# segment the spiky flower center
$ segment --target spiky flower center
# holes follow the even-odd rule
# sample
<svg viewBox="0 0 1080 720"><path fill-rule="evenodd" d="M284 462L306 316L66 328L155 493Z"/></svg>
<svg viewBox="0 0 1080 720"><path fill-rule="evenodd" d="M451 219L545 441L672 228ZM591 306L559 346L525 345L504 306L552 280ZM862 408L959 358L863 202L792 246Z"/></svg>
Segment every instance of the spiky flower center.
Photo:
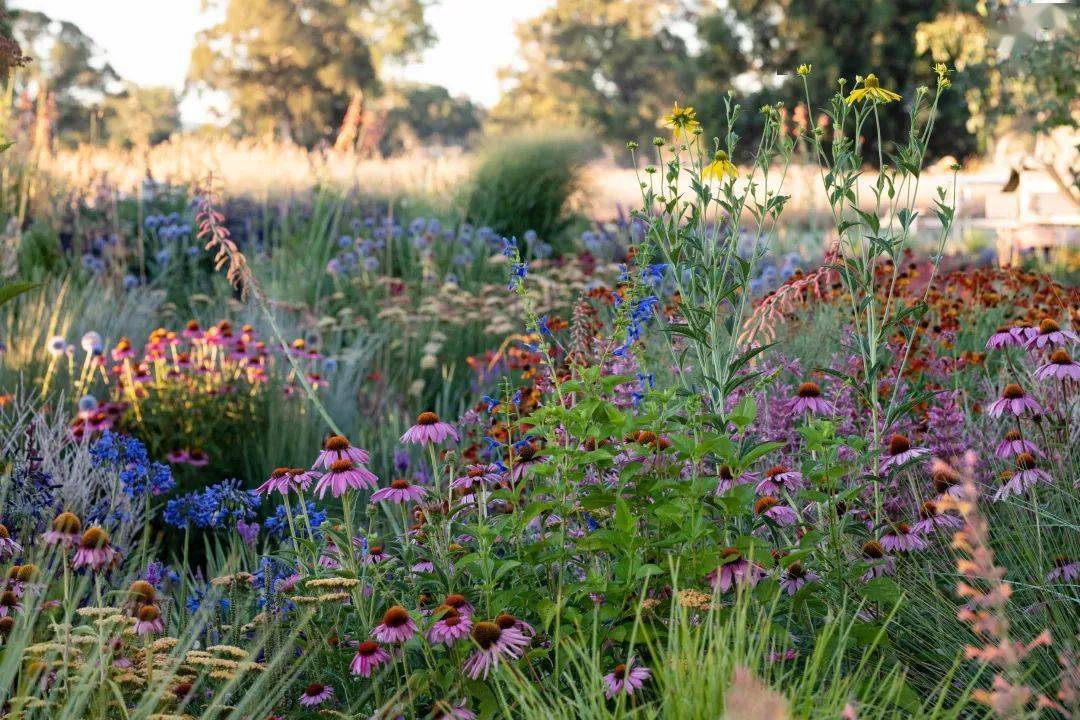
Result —
<svg viewBox="0 0 1080 720"><path fill-rule="evenodd" d="M379 650L379 645L373 641L367 640L360 643L357 648L358 655L359 654L366 657L374 655Z"/></svg>
<svg viewBox="0 0 1080 720"><path fill-rule="evenodd" d="M1059 348L1052 353L1050 357L1050 362L1057 365L1067 365L1071 364L1071 358L1068 352L1064 348Z"/></svg>
<svg viewBox="0 0 1080 720"><path fill-rule="evenodd" d="M625 677L627 668L625 664L619 663L621 664L616 665L613 671L614 678L618 680L623 680Z"/></svg>
<svg viewBox="0 0 1080 720"><path fill-rule="evenodd" d="M868 89L879 88L880 86L878 79L877 80L876 75L871 73L866 76L863 82L864 87Z"/></svg>
<svg viewBox="0 0 1080 720"><path fill-rule="evenodd" d="M937 516L937 505L931 501L925 501L922 505L920 512L922 519L931 519Z"/></svg>
<svg viewBox="0 0 1080 720"><path fill-rule="evenodd" d="M1016 458L1016 465L1018 469L1025 470L1030 470L1036 468L1036 460L1033 454L1025 452L1026 453L1020 453Z"/></svg>
<svg viewBox="0 0 1080 720"><path fill-rule="evenodd" d="M403 607L395 605L385 612L382 621L386 627L396 628L404 626L409 622L410 618L409 613Z"/></svg>
<svg viewBox="0 0 1080 720"><path fill-rule="evenodd" d="M816 398L821 396L821 391L819 386L815 383L811 381L807 381L802 383L798 388L797 393L798 396L804 398Z"/></svg>
<svg viewBox="0 0 1080 720"><path fill-rule="evenodd" d="M353 469L353 463L349 460L343 460L334 461L330 466L330 473L342 473Z"/></svg>
<svg viewBox="0 0 1080 720"><path fill-rule="evenodd" d="M426 411L419 414L417 418L417 424L426 426L433 425L439 422L439 416L435 413L430 411Z"/></svg>
<svg viewBox="0 0 1080 720"><path fill-rule="evenodd" d="M467 602L466 598L460 594L450 594L445 597L443 604L451 608L459 609L465 606Z"/></svg>
<svg viewBox="0 0 1080 720"><path fill-rule="evenodd" d="M383 554L385 548L381 545L372 545L369 549L369 554L374 555L379 555Z"/></svg>
<svg viewBox="0 0 1080 720"><path fill-rule="evenodd" d="M718 475L721 479L728 480L734 480L733 475L730 466L726 464L721 464L718 469Z"/></svg>
<svg viewBox="0 0 1080 720"><path fill-rule="evenodd" d="M481 649L486 650L493 646L500 639L502 631L496 623L485 621L476 623L471 632L472 639L479 645Z"/></svg>
<svg viewBox="0 0 1080 720"><path fill-rule="evenodd" d="M148 582L142 580L138 580L133 582L129 588L129 592L134 599L144 603L152 603L156 597L156 589Z"/></svg>
<svg viewBox="0 0 1080 720"><path fill-rule="evenodd" d="M503 630L512 628L516 626L517 622L516 618L512 615L508 613L500 613L494 622Z"/></svg>
<svg viewBox="0 0 1080 720"><path fill-rule="evenodd" d="M157 620L160 616L160 612L156 605L144 605L138 612L139 621L150 622Z"/></svg>
<svg viewBox="0 0 1080 720"><path fill-rule="evenodd" d="M1010 400L1020 399L1025 396L1024 390L1017 383L1010 383L1004 388L1003 397Z"/></svg>
<svg viewBox="0 0 1080 720"><path fill-rule="evenodd" d="M10 539L10 534L8 530L4 524L0 524L0 539Z"/></svg>
<svg viewBox="0 0 1080 720"><path fill-rule="evenodd" d="M395 490L404 490L410 487L408 480L402 479L396 479L391 482L391 488Z"/></svg>
<svg viewBox="0 0 1080 720"><path fill-rule="evenodd" d="M795 562L788 566L786 571L789 577L796 579L802 578L806 576L806 571L799 562Z"/></svg>
<svg viewBox="0 0 1080 720"><path fill-rule="evenodd" d="M325 449L329 451L345 451L349 446L349 441L344 436L338 435L332 435L327 440L325 444Z"/></svg>
<svg viewBox="0 0 1080 720"><path fill-rule="evenodd" d="M1040 334L1045 335L1060 331L1060 327L1057 322L1050 318L1045 318L1040 322L1039 329Z"/></svg>
<svg viewBox="0 0 1080 720"><path fill-rule="evenodd" d="M765 476L771 478L776 478L777 476L787 472L787 467L780 465L772 467L766 471Z"/></svg>
<svg viewBox="0 0 1080 720"><path fill-rule="evenodd" d="M763 496L757 500L754 506L755 513L759 515L763 514L774 507L778 504L778 500L771 496Z"/></svg>
<svg viewBox="0 0 1080 720"><path fill-rule="evenodd" d="M66 511L61 513L53 520L52 527L55 531L67 534L74 534L81 531L81 522L75 514Z"/></svg>
<svg viewBox="0 0 1080 720"><path fill-rule="evenodd" d="M876 541L868 541L862 545L862 551L865 556L871 559L881 559L884 555L884 550L880 543Z"/></svg>
<svg viewBox="0 0 1080 720"><path fill-rule="evenodd" d="M271 474L271 477L276 479L281 478L289 474L290 474L290 468L280 467L274 469Z"/></svg>
<svg viewBox="0 0 1080 720"><path fill-rule="evenodd" d="M1015 429L1010 429L1005 435L1005 440L1011 442L1017 441L1022 439L1022 436L1019 430Z"/></svg>
<svg viewBox="0 0 1080 720"><path fill-rule="evenodd" d="M894 456L899 455L910 450L911 446L910 441L904 435L897 433L890 438L889 447L889 453Z"/></svg>
<svg viewBox="0 0 1080 720"><path fill-rule="evenodd" d="M309 697L316 697L322 694L325 690L325 686L321 684L315 683L311 683L305 690L305 694Z"/></svg>
<svg viewBox="0 0 1080 720"><path fill-rule="evenodd" d="M109 542L108 534L101 527L92 527L83 534L80 544L82 548L93 549L98 549L106 546Z"/></svg>

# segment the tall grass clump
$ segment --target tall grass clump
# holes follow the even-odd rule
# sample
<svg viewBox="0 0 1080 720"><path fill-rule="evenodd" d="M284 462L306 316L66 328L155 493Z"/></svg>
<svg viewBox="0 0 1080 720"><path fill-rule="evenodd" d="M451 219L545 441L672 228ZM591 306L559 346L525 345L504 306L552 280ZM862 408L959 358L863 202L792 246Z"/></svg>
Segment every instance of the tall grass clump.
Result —
<svg viewBox="0 0 1080 720"><path fill-rule="evenodd" d="M530 229L543 241L555 246L556 251L566 250L566 232L572 222L571 199L579 188L580 172L589 155L590 147L584 136L563 131L537 131L514 135L492 142L481 154L477 162L466 202L466 215L470 222L491 227L498 234L508 237L523 237Z"/></svg>

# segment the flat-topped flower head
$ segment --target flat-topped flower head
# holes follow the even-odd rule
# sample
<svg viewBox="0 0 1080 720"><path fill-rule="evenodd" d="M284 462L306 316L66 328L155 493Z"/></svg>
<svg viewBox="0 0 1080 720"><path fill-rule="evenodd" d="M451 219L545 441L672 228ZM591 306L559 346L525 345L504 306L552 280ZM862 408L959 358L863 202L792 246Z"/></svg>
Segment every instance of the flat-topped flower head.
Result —
<svg viewBox="0 0 1080 720"><path fill-rule="evenodd" d="M377 478L372 472L362 465L357 465L352 461L345 459L332 462L327 472L319 478L314 491L322 498L329 488L334 498L339 497L349 490L354 489L367 488L371 490L377 489Z"/></svg>
<svg viewBox="0 0 1080 720"><path fill-rule="evenodd" d="M900 100L901 96L894 92L881 87L878 79L875 74L871 73L862 79L861 87L854 88L848 95L847 102L850 105L856 102L867 100L874 102L887 103Z"/></svg>
<svg viewBox="0 0 1080 720"><path fill-rule="evenodd" d="M486 679L491 669L501 662L521 657L524 648L530 642L515 628L502 629L496 622L482 621L474 624L470 633L471 638L477 649L466 661L463 668L466 674L473 679Z"/></svg>
<svg viewBox="0 0 1080 720"><path fill-rule="evenodd" d="M930 453L929 449L918 447L912 447L910 440L902 434L896 433L891 436L887 449L882 458L880 471L883 473L891 468L899 467L907 463L925 456Z"/></svg>
<svg viewBox="0 0 1080 720"><path fill-rule="evenodd" d="M370 640L360 642L357 646L357 651L350 665L351 672L362 677L369 677L377 667L389 661L391 657L389 653L377 643Z"/></svg>
<svg viewBox="0 0 1080 720"><path fill-rule="evenodd" d="M632 660L625 664L621 663L616 665L612 671L603 677L605 688L605 697L610 699L624 692L627 696L631 695L642 687L645 681L651 678L651 671L645 667L635 666Z"/></svg>
<svg viewBox="0 0 1080 720"><path fill-rule="evenodd" d="M347 460L357 464L366 465L370 462L369 452L364 449L353 447L345 436L339 435L331 435L326 440L312 468L328 469L334 461Z"/></svg>
<svg viewBox="0 0 1080 720"><path fill-rule="evenodd" d="M1028 349L1042 349L1048 347L1062 346L1080 341L1077 335L1070 330L1063 330L1056 321L1051 318L1045 318L1040 322L1037 333L1028 339L1027 344Z"/></svg>
<svg viewBox="0 0 1080 720"><path fill-rule="evenodd" d="M371 502L387 501L392 503L403 504L410 502L420 503L428 491L424 487L412 484L406 479L401 478L393 480L389 487L380 489L373 493L371 497Z"/></svg>
<svg viewBox="0 0 1080 720"><path fill-rule="evenodd" d="M1003 390L1001 398L993 402L988 408L988 415L995 417L1007 414L1018 417L1027 412L1042 413L1043 409L1035 400L1027 396L1022 387L1016 383L1009 383Z"/></svg>
<svg viewBox="0 0 1080 720"><path fill-rule="evenodd" d="M98 571L114 566L119 560L119 553L110 545L109 536L102 528L96 526L90 528L83 534L73 559L73 568L78 569L85 567Z"/></svg>
<svg viewBox="0 0 1080 720"><path fill-rule="evenodd" d="M765 472L762 480L756 487L756 492L765 495L779 496L785 492L791 493L802 486L802 476L800 472L791 470L781 464L771 468Z"/></svg>
<svg viewBox="0 0 1080 720"><path fill-rule="evenodd" d="M831 414L833 410L832 406L821 397L821 390L817 383L808 381L800 384L796 392L796 396L790 401L789 410L792 414Z"/></svg>
<svg viewBox="0 0 1080 720"><path fill-rule="evenodd" d="M1056 380L1063 381L1068 380L1080 382L1080 363L1075 362L1064 348L1057 348L1051 355L1048 362L1037 368L1035 374L1038 379L1046 381Z"/></svg>
<svg viewBox="0 0 1080 720"><path fill-rule="evenodd" d="M415 424L406 431L400 438L400 442L424 445L441 443L450 437L456 442L459 438L457 431L451 425L441 421L436 413L427 411L419 415Z"/></svg>
<svg viewBox="0 0 1080 720"><path fill-rule="evenodd" d="M389 644L397 644L404 643L418 632L418 628L407 610L399 605L394 605L385 612L380 623L372 629L371 634L378 641Z"/></svg>
<svg viewBox="0 0 1080 720"><path fill-rule="evenodd" d="M333 698L334 692L333 686L316 683L312 683L306 687L300 697L299 702L303 707L308 708L316 707Z"/></svg>

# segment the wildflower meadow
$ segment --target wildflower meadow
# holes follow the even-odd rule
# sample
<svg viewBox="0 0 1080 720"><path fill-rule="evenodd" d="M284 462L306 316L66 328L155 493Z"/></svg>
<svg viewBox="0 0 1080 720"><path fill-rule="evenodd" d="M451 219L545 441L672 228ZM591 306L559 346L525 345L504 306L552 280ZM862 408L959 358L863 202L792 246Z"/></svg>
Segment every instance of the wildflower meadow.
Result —
<svg viewBox="0 0 1080 720"><path fill-rule="evenodd" d="M966 246L965 171L954 157L940 163L934 133L955 123L957 63L930 62L926 84L900 87L868 60L864 75L842 77L809 61L787 69L799 106L773 99L752 108L737 90L721 92L708 115L681 93L651 106L651 134L609 150L631 182L628 203L598 215L580 202L583 165L598 152L595 136L520 128L498 149L479 154L454 193L379 193L320 179L301 191L262 196L237 189L221 166L203 162L188 179L142 176L132 190L106 181L81 189L16 143L1 153L0 210L7 222L0 262L0 718L135 720L677 718L681 720L1080 718L1080 301L1072 247L1063 260L988 261ZM34 64L5 44L12 77Z"/></svg>

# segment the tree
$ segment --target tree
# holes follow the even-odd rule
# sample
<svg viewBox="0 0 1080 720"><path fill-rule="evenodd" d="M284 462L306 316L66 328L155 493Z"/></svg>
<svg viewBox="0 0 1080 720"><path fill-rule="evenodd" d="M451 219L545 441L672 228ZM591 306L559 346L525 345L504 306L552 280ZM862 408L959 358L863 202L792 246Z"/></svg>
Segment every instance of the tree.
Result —
<svg viewBox="0 0 1080 720"><path fill-rule="evenodd" d="M480 131L482 110L468 99L452 96L447 89L441 86L408 84L388 89L384 100L389 108L385 114L386 134L381 138L380 150L385 155L403 152L424 145L465 145L471 136Z"/></svg>
<svg viewBox="0 0 1080 720"><path fill-rule="evenodd" d="M377 87L378 71L385 62L404 59L426 47L434 38L423 17L428 0L228 0L224 21L200 34L192 54L188 81L195 87L226 91L234 109L234 125L243 133L273 133L309 146L332 135L350 103L358 104L363 92Z"/></svg>
<svg viewBox="0 0 1080 720"><path fill-rule="evenodd" d="M677 0L558 0L555 6L517 28L524 67L502 73L513 85L492 111L492 123L504 127L526 124L552 124L581 126L600 133L604 138L618 141L647 139L656 133L657 112L691 87L694 73L686 40L672 29L685 24L685 7Z"/></svg>
<svg viewBox="0 0 1080 720"><path fill-rule="evenodd" d="M108 96L105 100L103 111L105 134L110 141L128 147L146 147L164 141L181 126L178 100L174 91L167 87L142 87L128 83L122 93Z"/></svg>

